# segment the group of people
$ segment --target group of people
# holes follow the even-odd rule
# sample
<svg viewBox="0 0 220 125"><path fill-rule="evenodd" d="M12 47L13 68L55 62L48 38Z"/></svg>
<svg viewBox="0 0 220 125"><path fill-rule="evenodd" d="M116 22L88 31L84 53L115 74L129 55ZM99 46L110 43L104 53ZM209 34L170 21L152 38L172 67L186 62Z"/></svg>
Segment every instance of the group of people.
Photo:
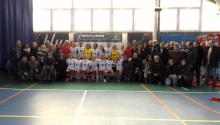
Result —
<svg viewBox="0 0 220 125"><path fill-rule="evenodd" d="M205 48L201 47L199 42L190 42L182 41L180 46L172 42L168 42L167 45L163 42L159 42L156 40L151 40L142 44L137 44L136 40L134 40L130 43L128 42L125 47L123 44L119 49L116 45L112 46L110 42L107 42L105 46L94 43L92 45L88 42L84 47L83 41L75 42L66 40L62 46L58 43L55 47L48 39L44 44L39 47L38 48L36 42L33 42L31 48L28 43L22 47L19 39L10 51L11 61L13 62L15 78L21 81L25 80L29 77L33 82L38 75L44 79L52 79L54 71L56 71L57 80L61 80L70 81L75 80L92 81L97 82L101 81L105 82L112 81L123 81L128 82L132 81L137 82L142 82L154 84L176 85L187 86L191 86L194 75L198 86L202 85L204 86L208 84L210 71L212 74L214 88L217 80L216 71L220 55L219 52L219 47L215 46L215 42L212 40L209 41L209 45ZM206 67L205 81L203 85L200 82L200 69L202 65Z"/></svg>

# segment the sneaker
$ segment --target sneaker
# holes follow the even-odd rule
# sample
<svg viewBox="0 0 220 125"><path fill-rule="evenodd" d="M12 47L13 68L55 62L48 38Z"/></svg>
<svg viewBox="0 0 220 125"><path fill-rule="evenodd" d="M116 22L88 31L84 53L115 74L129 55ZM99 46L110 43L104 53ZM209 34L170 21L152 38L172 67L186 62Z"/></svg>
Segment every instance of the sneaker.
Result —
<svg viewBox="0 0 220 125"><path fill-rule="evenodd" d="M120 80L117 81L120 82Z"/></svg>
<svg viewBox="0 0 220 125"><path fill-rule="evenodd" d="M48 80L51 80L50 76L49 78L48 76Z"/></svg>
<svg viewBox="0 0 220 125"><path fill-rule="evenodd" d="M46 78L43 78L43 80L46 80Z"/></svg>
<svg viewBox="0 0 220 125"><path fill-rule="evenodd" d="M106 79L103 79L103 82L107 82Z"/></svg>
<svg viewBox="0 0 220 125"><path fill-rule="evenodd" d="M69 80L69 78L67 78L66 77L65 82L68 82Z"/></svg>

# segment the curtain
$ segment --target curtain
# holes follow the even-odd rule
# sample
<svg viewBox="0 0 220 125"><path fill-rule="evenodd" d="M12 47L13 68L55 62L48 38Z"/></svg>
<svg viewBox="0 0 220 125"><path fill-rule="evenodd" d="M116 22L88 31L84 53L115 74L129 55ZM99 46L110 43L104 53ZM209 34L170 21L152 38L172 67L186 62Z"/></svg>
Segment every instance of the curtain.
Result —
<svg viewBox="0 0 220 125"><path fill-rule="evenodd" d="M22 44L27 43L31 43L33 40L33 4L32 6L33 1L31 0L0 0L0 48L1 53L0 54L0 64L1 68L5 66L9 59L9 51L12 46L15 45L16 40L20 40Z"/></svg>

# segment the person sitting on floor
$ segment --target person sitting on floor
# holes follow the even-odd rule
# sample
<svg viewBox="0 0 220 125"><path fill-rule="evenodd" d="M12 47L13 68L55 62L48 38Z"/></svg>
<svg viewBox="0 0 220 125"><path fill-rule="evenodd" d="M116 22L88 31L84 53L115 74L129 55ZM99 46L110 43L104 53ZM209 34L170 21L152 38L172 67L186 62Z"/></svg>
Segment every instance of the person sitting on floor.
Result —
<svg viewBox="0 0 220 125"><path fill-rule="evenodd" d="M43 76L44 74L43 78L44 80L48 79L49 81L51 78L51 76L55 69L54 67L55 65L55 60L53 56L52 57L52 53L49 52L47 56L47 57L44 58L43 63L44 67L43 65ZM49 69L49 73L48 71Z"/></svg>
<svg viewBox="0 0 220 125"><path fill-rule="evenodd" d="M168 61L168 65L166 65L164 74L166 78L165 80L165 84L168 86L172 84L171 83L175 86L177 85L177 77L179 69L179 67L178 66L174 66L174 62L173 59L169 59Z"/></svg>
<svg viewBox="0 0 220 125"><path fill-rule="evenodd" d="M30 70L30 66L26 56L21 57L23 58L18 62L18 73L19 81L21 82L27 80L27 79L29 75Z"/></svg>
<svg viewBox="0 0 220 125"><path fill-rule="evenodd" d="M143 66L144 70L143 68L144 78L144 82L146 83L150 83L151 82L150 71L150 66L152 62L152 60L151 55L147 55L146 57L147 58L143 60Z"/></svg>
<svg viewBox="0 0 220 125"><path fill-rule="evenodd" d="M30 68L30 72L31 82L34 82L35 78L37 78L40 73L41 67L40 63L37 61L36 60L34 56L31 56L31 61L29 61Z"/></svg>
<svg viewBox="0 0 220 125"><path fill-rule="evenodd" d="M160 56L156 55L154 57L154 62L150 65L150 69L151 79L151 81L152 79L151 84L159 84L159 85L163 82L163 78L164 74L163 75L164 71L164 67L163 63L159 61L159 57Z"/></svg>
<svg viewBox="0 0 220 125"><path fill-rule="evenodd" d="M192 81L193 75L191 71L191 68L188 64L187 66L186 62L185 59L181 60L181 65L179 66L180 70L179 71L178 78L180 82L180 86L181 85L185 87L190 87L192 83Z"/></svg>

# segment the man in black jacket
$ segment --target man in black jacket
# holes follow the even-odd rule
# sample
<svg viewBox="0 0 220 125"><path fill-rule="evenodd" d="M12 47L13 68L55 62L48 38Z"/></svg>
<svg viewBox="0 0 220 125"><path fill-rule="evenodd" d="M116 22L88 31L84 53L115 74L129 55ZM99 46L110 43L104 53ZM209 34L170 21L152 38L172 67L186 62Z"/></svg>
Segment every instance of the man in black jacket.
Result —
<svg viewBox="0 0 220 125"><path fill-rule="evenodd" d="M213 81L212 88L214 88L217 80L216 72L217 66L218 68L219 56L220 56L219 52L219 48L214 45L216 43L212 40L210 40L209 43L209 47L206 47L205 52L205 54L203 60L203 65L206 66L205 81L203 85L203 86L208 85L209 75L210 71L211 72L213 77Z"/></svg>
<svg viewBox="0 0 220 125"><path fill-rule="evenodd" d="M196 76L197 85L200 86L200 72L202 61L204 55L204 51L202 47L203 46L200 46L199 42L195 41L197 42L194 42L194 47L197 51L197 59L196 64L193 70L193 73L195 70Z"/></svg>
<svg viewBox="0 0 220 125"><path fill-rule="evenodd" d="M197 57L197 53L196 49L193 48L193 46L192 42L187 42L187 48L184 52L184 56L185 58L186 64L192 66L190 67L194 67L196 65Z"/></svg>
<svg viewBox="0 0 220 125"><path fill-rule="evenodd" d="M20 40L17 40L16 43L17 44L13 46L10 51L10 59L13 64L14 74L14 79L17 80L18 74L17 73L18 63L21 59L22 58L21 55L21 44Z"/></svg>
<svg viewBox="0 0 220 125"><path fill-rule="evenodd" d="M151 81L152 79L151 83L154 84L161 84L163 82L164 78L164 67L163 63L159 61L159 57L160 56L156 55L154 57L154 61L155 62L151 63L150 67Z"/></svg>
<svg viewBox="0 0 220 125"><path fill-rule="evenodd" d="M157 50L159 51L158 54L159 52L160 61L162 61L164 65L167 65L168 61L169 53L168 54L168 49L165 48L165 43L163 42L160 43L160 48Z"/></svg>
<svg viewBox="0 0 220 125"><path fill-rule="evenodd" d="M18 75L20 83L22 81L23 81L27 80L30 73L30 66L26 56L21 57L23 58L18 62L18 67L17 71L18 69Z"/></svg>
<svg viewBox="0 0 220 125"><path fill-rule="evenodd" d="M132 60L131 60L133 64L133 72L132 77L133 81L136 81L137 79L137 75L138 77L139 83L141 81L142 77L142 61L139 57L138 59L138 54L135 52L134 52Z"/></svg>
<svg viewBox="0 0 220 125"><path fill-rule="evenodd" d="M44 75L43 79L46 80L46 79L50 80L51 78L52 73L53 73L55 69L54 65L55 67L55 60L53 56L52 57L52 53L49 52L47 56L47 57L44 58L43 63L44 67L43 65L43 73ZM48 71L49 69L49 73Z"/></svg>

